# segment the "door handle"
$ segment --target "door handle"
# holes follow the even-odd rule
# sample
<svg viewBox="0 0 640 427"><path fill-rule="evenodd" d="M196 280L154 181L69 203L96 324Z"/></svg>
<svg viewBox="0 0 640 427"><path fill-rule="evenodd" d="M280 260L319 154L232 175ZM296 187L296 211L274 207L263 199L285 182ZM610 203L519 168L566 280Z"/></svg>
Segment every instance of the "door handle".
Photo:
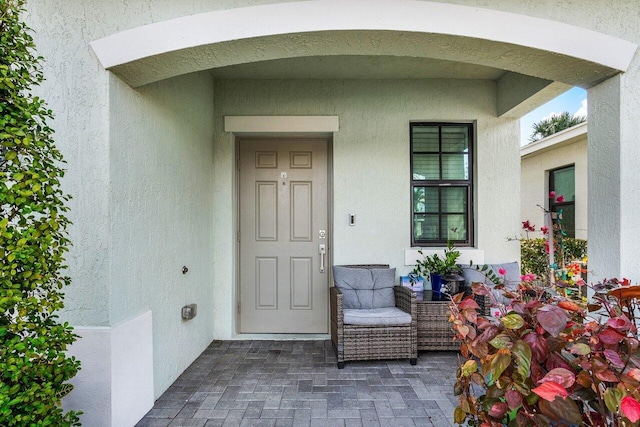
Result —
<svg viewBox="0 0 640 427"><path fill-rule="evenodd" d="M324 244L319 244L320 264L320 273L325 273L325 263L326 245Z"/></svg>

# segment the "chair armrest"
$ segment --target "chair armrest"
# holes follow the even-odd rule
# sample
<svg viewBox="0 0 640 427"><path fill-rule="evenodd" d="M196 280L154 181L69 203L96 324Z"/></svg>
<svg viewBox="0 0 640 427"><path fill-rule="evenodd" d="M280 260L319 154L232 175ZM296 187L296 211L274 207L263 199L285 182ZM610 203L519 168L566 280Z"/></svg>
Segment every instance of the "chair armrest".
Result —
<svg viewBox="0 0 640 427"><path fill-rule="evenodd" d="M394 286L394 291L396 306L407 313L411 314L413 320L415 320L417 312L416 293L407 287L401 286Z"/></svg>
<svg viewBox="0 0 640 427"><path fill-rule="evenodd" d="M331 322L337 325L342 326L344 317L343 310L343 295L339 288L333 285L330 289L330 302L331 318Z"/></svg>

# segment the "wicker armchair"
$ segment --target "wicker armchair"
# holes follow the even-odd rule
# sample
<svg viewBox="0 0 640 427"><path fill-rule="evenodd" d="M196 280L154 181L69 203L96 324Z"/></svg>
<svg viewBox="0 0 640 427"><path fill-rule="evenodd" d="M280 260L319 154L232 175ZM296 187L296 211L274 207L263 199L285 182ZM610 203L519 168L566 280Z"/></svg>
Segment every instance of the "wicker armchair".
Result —
<svg viewBox="0 0 640 427"><path fill-rule="evenodd" d="M485 316L490 316L491 300L489 296L487 295L473 295L473 297L475 301L480 307L479 314Z"/></svg>
<svg viewBox="0 0 640 427"><path fill-rule="evenodd" d="M343 369L345 361L408 358L412 365L417 364L417 320L416 295L409 288L398 286L393 287L394 291L396 307L411 315L411 323L399 325L353 325L344 323L343 302L343 295L338 287L334 286L330 288L331 324L331 340L337 355L337 364L339 369ZM388 268L390 266L377 264L378 265L348 265L343 267L374 269Z"/></svg>

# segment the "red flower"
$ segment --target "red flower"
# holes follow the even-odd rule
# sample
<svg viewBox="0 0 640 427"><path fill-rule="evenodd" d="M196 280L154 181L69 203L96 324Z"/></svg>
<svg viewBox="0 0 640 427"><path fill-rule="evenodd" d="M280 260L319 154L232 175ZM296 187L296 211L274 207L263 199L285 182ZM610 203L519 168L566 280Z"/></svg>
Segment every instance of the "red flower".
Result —
<svg viewBox="0 0 640 427"><path fill-rule="evenodd" d="M503 268L499 268L498 271L499 274L504 276L505 274L506 276L506 270Z"/></svg>
<svg viewBox="0 0 640 427"><path fill-rule="evenodd" d="M540 229L540 230L545 236L548 233L549 229L549 227L547 226L542 226Z"/></svg>
<svg viewBox="0 0 640 427"><path fill-rule="evenodd" d="M557 197L556 200L559 203L561 203L565 201L565 199L563 195L561 195Z"/></svg>
<svg viewBox="0 0 640 427"><path fill-rule="evenodd" d="M551 191L549 194L549 198L553 199L554 197L555 199L556 193L555 191Z"/></svg>
<svg viewBox="0 0 640 427"><path fill-rule="evenodd" d="M529 220L522 222L522 228L527 231L535 231L535 225L531 225Z"/></svg>
<svg viewBox="0 0 640 427"><path fill-rule="evenodd" d="M579 275L581 272L581 268L580 264L576 263L572 263L566 268L574 275Z"/></svg>

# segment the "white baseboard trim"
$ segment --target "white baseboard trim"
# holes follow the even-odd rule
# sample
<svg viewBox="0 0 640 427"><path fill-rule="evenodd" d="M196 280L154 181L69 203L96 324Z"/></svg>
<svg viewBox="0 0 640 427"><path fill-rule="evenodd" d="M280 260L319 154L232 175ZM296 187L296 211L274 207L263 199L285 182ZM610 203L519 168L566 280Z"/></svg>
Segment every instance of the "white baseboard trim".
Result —
<svg viewBox="0 0 640 427"><path fill-rule="evenodd" d="M63 401L63 409L84 411L80 419L82 425L96 427L124 427L133 426L153 407L154 401L152 323L151 310L139 316L114 327L75 327L75 333L81 337L70 347L68 354L74 356L81 361L81 370L71 381L75 388Z"/></svg>
<svg viewBox="0 0 640 427"><path fill-rule="evenodd" d="M111 375L112 381L111 412L112 426L134 426L154 405L153 351L152 328L152 315L150 311L112 328L111 340L112 344L112 371Z"/></svg>

